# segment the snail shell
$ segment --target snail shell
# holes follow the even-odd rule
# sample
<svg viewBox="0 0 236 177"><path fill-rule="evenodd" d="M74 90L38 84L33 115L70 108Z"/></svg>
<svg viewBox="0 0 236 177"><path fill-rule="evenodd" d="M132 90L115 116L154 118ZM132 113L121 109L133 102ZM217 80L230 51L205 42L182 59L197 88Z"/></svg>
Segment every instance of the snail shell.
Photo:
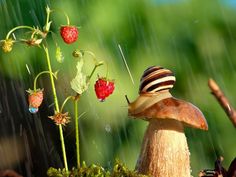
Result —
<svg viewBox="0 0 236 177"><path fill-rule="evenodd" d="M172 88L173 87L176 80L176 79L173 72L169 70L159 66L151 66L145 70L140 80L140 84L139 91L140 94L147 93L154 93L159 92L164 90L168 90Z"/></svg>

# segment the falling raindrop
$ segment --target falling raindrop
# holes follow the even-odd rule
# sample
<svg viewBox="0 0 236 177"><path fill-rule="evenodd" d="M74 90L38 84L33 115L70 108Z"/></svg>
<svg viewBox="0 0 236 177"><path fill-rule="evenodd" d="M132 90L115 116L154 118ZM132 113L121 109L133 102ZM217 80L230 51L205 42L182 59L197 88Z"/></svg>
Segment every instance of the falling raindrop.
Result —
<svg viewBox="0 0 236 177"><path fill-rule="evenodd" d="M105 127L105 131L109 133L111 132L111 128L110 124L106 124Z"/></svg>
<svg viewBox="0 0 236 177"><path fill-rule="evenodd" d="M49 108L53 107L55 104L56 103L52 103L47 107Z"/></svg>
<svg viewBox="0 0 236 177"><path fill-rule="evenodd" d="M30 70L27 64L25 65L27 70L29 74L30 76L31 74Z"/></svg>

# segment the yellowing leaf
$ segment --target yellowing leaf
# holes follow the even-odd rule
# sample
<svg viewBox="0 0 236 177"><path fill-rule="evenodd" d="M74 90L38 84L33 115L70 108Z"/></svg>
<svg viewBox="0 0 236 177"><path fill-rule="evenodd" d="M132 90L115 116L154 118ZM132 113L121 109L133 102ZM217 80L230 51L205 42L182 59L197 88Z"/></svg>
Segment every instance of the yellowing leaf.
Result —
<svg viewBox="0 0 236 177"><path fill-rule="evenodd" d="M77 73L74 79L72 79L71 84L70 82L71 86L71 87L76 93L81 94L88 89L89 83L88 77L84 74L82 72L83 62L82 58L81 60L79 60L76 67L77 69Z"/></svg>

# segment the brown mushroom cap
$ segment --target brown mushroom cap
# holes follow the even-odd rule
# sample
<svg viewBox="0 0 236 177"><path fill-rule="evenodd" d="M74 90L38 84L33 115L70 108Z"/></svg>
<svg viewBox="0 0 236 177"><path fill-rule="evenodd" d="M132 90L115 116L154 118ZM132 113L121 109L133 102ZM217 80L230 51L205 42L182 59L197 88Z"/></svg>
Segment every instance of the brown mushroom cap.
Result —
<svg viewBox="0 0 236 177"><path fill-rule="evenodd" d="M208 125L204 116L200 110L195 106L192 104L188 102L171 97L169 97L161 100L144 110L143 111L136 114L134 112L130 112L130 109L129 112L129 116L138 117L136 118L144 117L142 118L146 120L157 119L173 119L181 122L188 126L200 129L207 130L208 130Z"/></svg>

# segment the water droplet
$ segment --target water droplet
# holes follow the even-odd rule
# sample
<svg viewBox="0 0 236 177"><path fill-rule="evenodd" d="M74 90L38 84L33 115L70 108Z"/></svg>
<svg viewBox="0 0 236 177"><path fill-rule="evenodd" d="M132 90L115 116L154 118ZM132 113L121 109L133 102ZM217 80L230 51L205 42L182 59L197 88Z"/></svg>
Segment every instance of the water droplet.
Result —
<svg viewBox="0 0 236 177"><path fill-rule="evenodd" d="M106 100L104 99L97 99L101 102L104 102Z"/></svg>
<svg viewBox="0 0 236 177"><path fill-rule="evenodd" d="M29 108L29 112L35 114L33 113L37 113L38 112L38 108L30 107Z"/></svg>
<svg viewBox="0 0 236 177"><path fill-rule="evenodd" d="M105 127L106 132L110 133L111 131L111 126L108 124L106 124Z"/></svg>

